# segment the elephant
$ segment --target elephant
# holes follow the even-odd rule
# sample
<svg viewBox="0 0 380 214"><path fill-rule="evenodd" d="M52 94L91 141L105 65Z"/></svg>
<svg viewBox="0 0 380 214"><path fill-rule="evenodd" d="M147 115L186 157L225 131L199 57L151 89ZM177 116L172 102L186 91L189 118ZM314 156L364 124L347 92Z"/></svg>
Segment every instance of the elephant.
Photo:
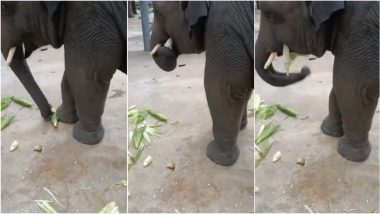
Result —
<svg viewBox="0 0 380 214"><path fill-rule="evenodd" d="M301 72L287 75L282 72L277 72L270 64L274 56L283 54L283 46L287 46L291 53L306 54L311 54L321 58L326 51L331 51L334 56L333 75L333 84L329 97L329 112L321 124L321 129L324 134L339 138L337 149L339 154L350 161L359 162L365 161L370 156L371 148L368 136L379 95L379 2L342 2L320 2L316 1L306 2L302 1L292 2L284 2L259 2L258 6L261 12L260 28L255 46L255 68L259 76L265 81L271 85L280 87L295 83L305 78L310 72L308 68L303 68ZM268 56L271 60L267 61Z"/></svg>
<svg viewBox="0 0 380 214"><path fill-rule="evenodd" d="M136 15L137 14L136 3L134 0L132 1L128 1L128 18L133 18L135 14Z"/></svg>
<svg viewBox="0 0 380 214"><path fill-rule="evenodd" d="M238 160L239 150L237 143L237 137L240 130L245 128L247 124L247 104L251 96L253 89L254 66L253 61L254 43L253 39L254 33L254 1L230 2L214 2L184 1L182 2L153 2L154 16L151 39L151 54L155 62L162 70L171 71L175 69L177 58L180 54L200 53L206 50L206 57L204 81L206 96L213 123L212 131L214 139L207 145L207 157L216 164L224 166L231 166Z"/></svg>
<svg viewBox="0 0 380 214"><path fill-rule="evenodd" d="M127 2L77 2L73 1L63 2L7 2L1 1L1 51L11 69L15 73L38 107L44 120L49 120L52 114L51 106L43 93L34 79L26 61L33 51L42 46L49 45L55 48L59 48L64 44L64 51L65 69L61 83L62 103L57 109L57 115L60 121L67 123L75 123L72 136L82 144L97 144L103 139L104 129L101 120L111 79L117 68L126 74L127 70L126 61L127 27Z"/></svg>

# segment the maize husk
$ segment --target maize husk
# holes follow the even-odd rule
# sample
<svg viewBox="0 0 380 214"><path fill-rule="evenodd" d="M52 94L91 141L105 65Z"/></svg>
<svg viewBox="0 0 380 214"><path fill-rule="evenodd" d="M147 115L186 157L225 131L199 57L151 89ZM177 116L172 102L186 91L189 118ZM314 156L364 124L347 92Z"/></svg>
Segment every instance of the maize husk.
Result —
<svg viewBox="0 0 380 214"><path fill-rule="evenodd" d="M277 109L276 105L271 105L269 106L263 105L261 106L260 106L256 113L256 114L259 118L261 120L265 120L273 116L275 113Z"/></svg>
<svg viewBox="0 0 380 214"><path fill-rule="evenodd" d="M15 117L15 115L7 116L6 114L2 116L1 119L1 130L5 129L7 127L11 124Z"/></svg>
<svg viewBox="0 0 380 214"><path fill-rule="evenodd" d="M32 107L32 103L31 103L24 99L18 98L14 96L12 96L11 99L16 103L24 107L28 107L28 108Z"/></svg>
<svg viewBox="0 0 380 214"><path fill-rule="evenodd" d="M38 205L40 209L46 213L57 213L57 211L48 203L51 203L51 201L45 200L35 200L36 203L37 201L37 205Z"/></svg>
<svg viewBox="0 0 380 214"><path fill-rule="evenodd" d="M11 101L11 97L8 96L1 99L1 110L4 110L5 109L10 105Z"/></svg>
<svg viewBox="0 0 380 214"><path fill-rule="evenodd" d="M297 117L298 113L294 110L290 108L283 106L279 104L276 105L279 110L289 116L293 117Z"/></svg>
<svg viewBox="0 0 380 214"><path fill-rule="evenodd" d="M17 142L16 140L11 144L10 149L11 153L12 152L16 150L19 146L18 140Z"/></svg>
<svg viewBox="0 0 380 214"><path fill-rule="evenodd" d="M151 116L160 121L166 122L168 119L164 114L157 112L154 111L150 109L149 108L148 112Z"/></svg>
<svg viewBox="0 0 380 214"><path fill-rule="evenodd" d="M267 126L266 124L263 130L260 134L256 139L256 143L258 144L262 142L266 139L273 135L278 129L281 126L279 125L274 125L268 124Z"/></svg>
<svg viewBox="0 0 380 214"><path fill-rule="evenodd" d="M109 203L103 208L102 209L99 213L119 213L118 207L115 202L111 202Z"/></svg>
<svg viewBox="0 0 380 214"><path fill-rule="evenodd" d="M277 151L273 157L272 163L273 161L273 163L278 161L281 157L282 155L280 151Z"/></svg>
<svg viewBox="0 0 380 214"><path fill-rule="evenodd" d="M139 147L143 138L143 133L145 132L145 128L147 127L144 126L142 127L136 128L134 131L132 138L132 142L136 150Z"/></svg>
<svg viewBox="0 0 380 214"><path fill-rule="evenodd" d="M145 167L151 164L152 162L152 158L153 157L149 156L144 160L144 162L143 166Z"/></svg>
<svg viewBox="0 0 380 214"><path fill-rule="evenodd" d="M58 120L59 121L56 111L55 113L54 111L51 117L51 121L54 127L56 128L58 124Z"/></svg>

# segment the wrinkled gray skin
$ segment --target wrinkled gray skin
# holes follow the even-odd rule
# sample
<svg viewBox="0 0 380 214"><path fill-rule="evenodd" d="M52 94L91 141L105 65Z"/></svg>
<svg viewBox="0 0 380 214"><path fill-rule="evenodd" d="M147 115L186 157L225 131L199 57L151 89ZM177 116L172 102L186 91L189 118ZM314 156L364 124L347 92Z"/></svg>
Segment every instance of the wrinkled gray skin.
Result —
<svg viewBox="0 0 380 214"><path fill-rule="evenodd" d="M259 2L258 6L261 10L261 19L260 30L255 49L255 68L259 75L268 83L275 86L284 86L298 81L304 78L305 73L297 74L288 77L282 74L277 73L272 66L265 71L264 64L271 51L277 51L281 55L283 44L288 45L290 50L301 54L311 54L320 57L327 51L331 51L335 57L333 72L333 84L329 100L329 113L322 123L321 128L324 133L339 138L338 151L341 155L349 160L358 162L366 160L370 154L371 148L368 138L368 134L379 96L379 2Z"/></svg>
<svg viewBox="0 0 380 214"><path fill-rule="evenodd" d="M201 21L190 37L188 27L184 16L184 12L187 2L154 2L153 6L155 11L151 43L152 48L157 44L163 44L169 37L173 39L173 50L163 48L152 55L158 66L167 71L174 70L178 54L200 53L206 50L206 61L204 83L208 103L213 123L213 134L214 138L207 147L207 157L219 165L228 166L233 165L238 158L239 154L237 143L238 132L247 126L247 104L253 89L253 52L254 44L253 40L254 32L254 2L211 2L209 8L209 15L205 20Z"/></svg>
<svg viewBox="0 0 380 214"><path fill-rule="evenodd" d="M3 2L1 10L1 48L2 54L6 58L11 47L16 47L16 52L10 66L13 71L36 103L41 112L42 117L48 120L52 114L50 105L34 79L25 60L38 47L50 44L55 48L59 48L63 43L65 50L65 70L61 84L62 94L62 105L56 110L60 121L67 123L75 123L73 135L79 142L86 144L97 144L103 139L104 129L101 123L101 119L110 82L114 72L118 69L126 73L126 57L127 11L126 2Z"/></svg>

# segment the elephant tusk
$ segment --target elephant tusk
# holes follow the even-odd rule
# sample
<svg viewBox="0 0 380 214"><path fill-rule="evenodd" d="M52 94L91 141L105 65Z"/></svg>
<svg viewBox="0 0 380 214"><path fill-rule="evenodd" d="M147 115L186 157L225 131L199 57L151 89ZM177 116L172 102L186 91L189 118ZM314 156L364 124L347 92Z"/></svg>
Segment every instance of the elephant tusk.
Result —
<svg viewBox="0 0 380 214"><path fill-rule="evenodd" d="M171 38L169 38L164 45L165 47L172 48L172 46L173 42Z"/></svg>
<svg viewBox="0 0 380 214"><path fill-rule="evenodd" d="M150 54L152 56L157 52L158 48L162 46L161 44L156 44L156 45L153 49Z"/></svg>
<svg viewBox="0 0 380 214"><path fill-rule="evenodd" d="M264 69L266 69L270 66L277 55L277 52L272 52L268 58L264 66Z"/></svg>
<svg viewBox="0 0 380 214"><path fill-rule="evenodd" d="M13 47L9 50L6 62L7 65L11 65L10 64L13 58L15 51L16 51L16 47Z"/></svg>

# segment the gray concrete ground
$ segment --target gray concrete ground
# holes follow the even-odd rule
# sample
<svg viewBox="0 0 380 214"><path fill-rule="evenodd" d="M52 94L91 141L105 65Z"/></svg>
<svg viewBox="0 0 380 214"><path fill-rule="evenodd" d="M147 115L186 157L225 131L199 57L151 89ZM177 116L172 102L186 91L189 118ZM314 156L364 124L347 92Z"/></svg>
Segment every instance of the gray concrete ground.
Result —
<svg viewBox="0 0 380 214"><path fill-rule="evenodd" d="M128 62L128 88L129 92L128 105L136 105L141 108L151 108L168 116L171 120L160 128L163 133L161 139L154 139L151 145L144 151L142 156L128 173L129 189L130 194L128 202L128 212L253 212L253 196L254 192L253 179L254 162L253 141L254 125L253 114L249 119L247 128L239 133L238 143L240 150L240 157L236 164L230 167L217 166L206 157L206 148L208 143L212 138L212 124L203 86L203 75L205 58L204 54L179 56L178 64L185 64L185 66L177 68L170 73L160 70L147 52L143 52L140 19L135 18L129 19ZM153 164L143 169L143 161L148 155L153 157ZM169 161L175 162L177 168L173 171L165 168ZM248 107L253 109L253 96ZM136 152L130 144L129 148L132 153Z"/></svg>
<svg viewBox="0 0 380 214"><path fill-rule="evenodd" d="M60 123L56 129L50 123L44 121L35 105L30 109L21 107L13 103L2 114L6 113L16 115L14 123L1 132L1 212L23 212L28 213L41 211L33 200L54 200L43 188L45 187L52 191L63 207L55 203L51 204L59 212L97 212L109 202L114 201L118 204L120 212L127 212L127 192L126 188L117 187L103 194L104 190L112 184L126 177L127 137L127 77L119 71L116 72L112 81L103 118L103 124L105 128L105 138L99 145L90 146L81 144L74 140L72 136L73 125ZM48 47L47 51L36 50L28 60L29 65L36 80L52 105L56 107L60 105L61 101L60 82L64 71L63 48L58 50ZM16 77L2 59L1 74L1 96L14 96L33 101ZM10 145L15 140L19 141L20 147L14 152L9 151ZM33 152L33 147L39 144L43 146L42 153Z"/></svg>
<svg viewBox="0 0 380 214"><path fill-rule="evenodd" d="M350 162L339 155L336 150L337 146L337 139L323 134L320 129L320 124L328 112L328 100L329 92L332 86L332 77L333 55L328 51L322 58L310 62L307 58L297 59L292 68L298 70L304 65L308 65L313 74L301 82L288 87L280 88L273 87L264 82L259 76L255 74L255 91L268 103L279 103L295 109L303 116L309 116L307 120L302 120L289 118L282 121L283 116L279 114L275 118L281 125L280 131L274 135L274 145L268 157L255 171L255 185L261 190L255 194L255 212L308 212L303 205L309 206L315 212L339 212L343 213L350 212L356 213L363 212L372 212L379 208L379 107L376 111L369 137L372 144L372 153L367 161L360 163ZM282 151L282 157L277 163L272 163L272 158L276 151ZM295 165L297 157L303 157L307 160L304 167ZM274 63L274 67L281 69L281 59ZM256 127L262 125L257 120ZM259 20L254 24L258 26Z"/></svg>

